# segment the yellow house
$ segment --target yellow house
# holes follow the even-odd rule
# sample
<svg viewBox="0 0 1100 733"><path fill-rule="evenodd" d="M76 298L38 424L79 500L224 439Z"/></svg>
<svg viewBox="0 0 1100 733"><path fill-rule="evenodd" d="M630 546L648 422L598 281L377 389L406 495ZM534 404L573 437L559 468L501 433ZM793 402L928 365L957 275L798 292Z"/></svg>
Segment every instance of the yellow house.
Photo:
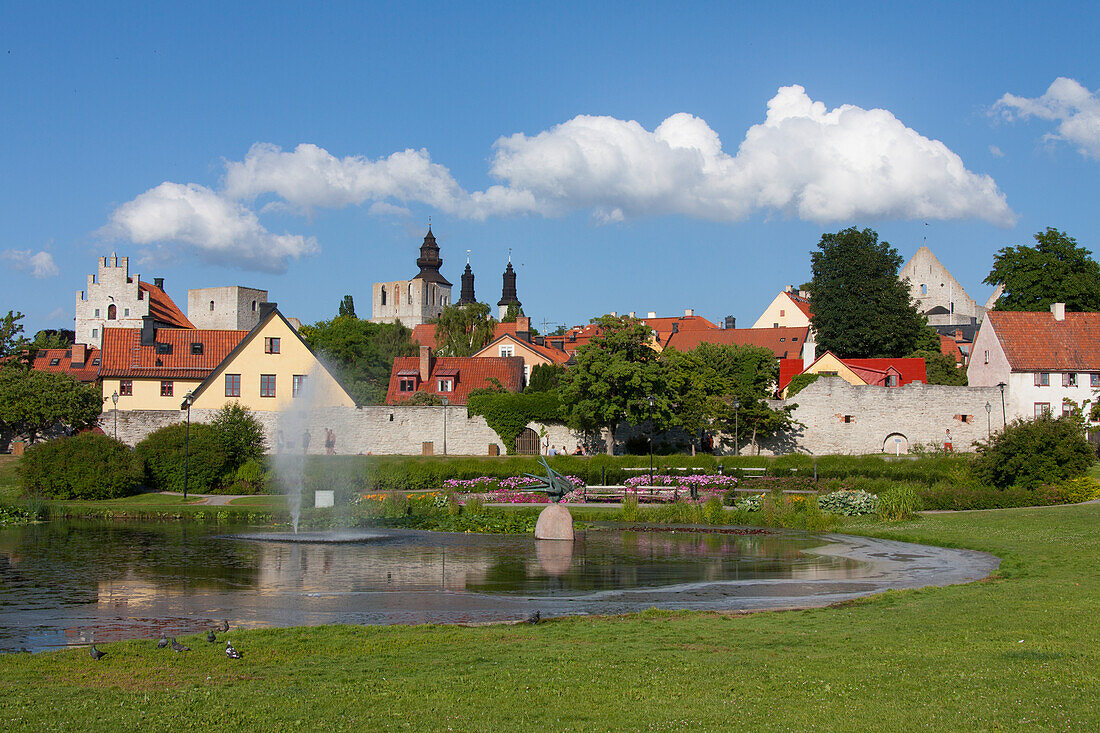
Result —
<svg viewBox="0 0 1100 733"><path fill-rule="evenodd" d="M837 376L854 386L875 386L893 388L913 382L927 382L924 358L883 358L841 359L827 350L823 355L799 373L806 374L818 374L824 376ZM783 374L787 370L781 362L780 392L785 399L790 380L794 373L785 378ZM784 360L798 363L794 360Z"/></svg>
<svg viewBox="0 0 1100 733"><path fill-rule="evenodd" d="M474 357L507 357L518 356L524 359L524 384L529 382L532 369L537 365L546 364L555 364L562 365L569 360L569 355L561 350L523 340L511 334L504 334L472 355Z"/></svg>
<svg viewBox="0 0 1100 733"><path fill-rule="evenodd" d="M800 328L810 326L810 307L809 294L804 291L795 291L792 287L788 287L785 291L777 295L754 324L751 328L758 329L762 328L795 327Z"/></svg>
<svg viewBox="0 0 1100 733"><path fill-rule="evenodd" d="M255 411L277 411L286 409L299 395L309 395L312 406L354 406L354 401L322 365L286 318L272 304L262 303L260 321L251 331L201 329L157 328L149 317L141 329L105 328L100 370L105 410L114 408L114 395L118 395L117 410L180 410L186 394L192 393L192 407L217 409L232 401Z"/></svg>

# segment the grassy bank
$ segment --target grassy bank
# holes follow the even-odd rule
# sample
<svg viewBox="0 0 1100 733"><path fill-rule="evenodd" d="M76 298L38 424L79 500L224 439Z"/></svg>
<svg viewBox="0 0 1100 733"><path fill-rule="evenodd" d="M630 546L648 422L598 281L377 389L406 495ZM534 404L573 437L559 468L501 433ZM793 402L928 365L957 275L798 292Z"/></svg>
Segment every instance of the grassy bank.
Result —
<svg viewBox="0 0 1100 733"><path fill-rule="evenodd" d="M835 608L729 616L706 613L647 613L626 617L557 619L537 626L443 627L330 627L256 631L229 635L245 657L234 663L196 638L187 639L196 651L181 655L157 650L150 641L111 644L106 659L94 664L83 650L0 657L0 716L7 730L91 729L199 729L458 730L714 730L747 729L910 730L1085 730L1100 727L1100 627L1094 622L1100 582L1094 566L1100 551L1100 504L936 515L899 525L859 522L849 531L991 551L1004 559L1003 570L987 581L956 587L890 593Z"/></svg>

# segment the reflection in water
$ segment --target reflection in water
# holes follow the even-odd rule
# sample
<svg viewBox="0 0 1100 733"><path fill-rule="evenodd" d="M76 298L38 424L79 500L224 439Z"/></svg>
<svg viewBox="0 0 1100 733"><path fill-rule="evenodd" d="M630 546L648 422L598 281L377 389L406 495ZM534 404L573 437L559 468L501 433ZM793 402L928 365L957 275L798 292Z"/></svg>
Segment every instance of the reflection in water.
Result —
<svg viewBox="0 0 1100 733"><path fill-rule="evenodd" d="M39 649L66 644L198 632L224 617L237 627L306 625L326 623L398 623L483 621L521 618L537 607L546 615L629 612L654 606L670 608L747 608L801 603L808 597L830 598L878 589L868 579L870 565L836 556L801 553L824 540L792 533L737 535L661 532L593 531L579 534L576 543L538 542L527 536L447 534L393 530L375 541L339 544L255 541L228 534L226 529L184 525L70 521L0 530L0 650Z"/></svg>

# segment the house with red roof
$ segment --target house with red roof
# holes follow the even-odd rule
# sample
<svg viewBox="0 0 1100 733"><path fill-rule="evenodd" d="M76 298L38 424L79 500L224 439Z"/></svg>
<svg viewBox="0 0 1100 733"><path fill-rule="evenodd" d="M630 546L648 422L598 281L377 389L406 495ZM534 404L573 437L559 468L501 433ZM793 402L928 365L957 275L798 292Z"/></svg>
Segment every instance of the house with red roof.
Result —
<svg viewBox="0 0 1100 733"><path fill-rule="evenodd" d="M89 384L98 381L101 362L101 350L81 344L74 344L70 347L65 349L37 349L34 353L31 363L32 368L39 371L69 374L78 381ZM30 358L30 350L26 350L26 358Z"/></svg>
<svg viewBox="0 0 1100 733"><path fill-rule="evenodd" d="M794 359L783 359L780 363L780 376L776 391L785 397L787 388L794 377L800 374L818 374L824 376L838 376L854 386L875 386L893 388L912 383L927 383L927 377L924 358L841 359L828 350L808 366L799 370L804 361Z"/></svg>
<svg viewBox="0 0 1100 733"><path fill-rule="evenodd" d="M809 295L807 291L796 290L793 286L788 286L785 290L777 295L753 325L753 329L793 327L808 327L810 323L811 312Z"/></svg>
<svg viewBox="0 0 1100 733"><path fill-rule="evenodd" d="M141 328L145 317L150 316L158 329L179 328L192 329L193 325L165 291L163 278L155 278L152 284L141 280L139 275L129 273L127 257L112 256L99 258L97 275L88 275L85 290L77 292L75 314L75 342L101 348L105 328Z"/></svg>
<svg viewBox="0 0 1100 733"><path fill-rule="evenodd" d="M810 339L810 329L806 327L777 327L779 328L722 329L691 331L682 331L672 334L664 348L674 348L682 352L690 351L702 343L733 345L749 345L771 349L777 359L803 359L809 361L814 359L815 344Z"/></svg>
<svg viewBox="0 0 1100 733"><path fill-rule="evenodd" d="M500 336L480 350L474 353L472 357L487 358L506 358L518 356L523 359L524 367L524 386L529 382L531 373L535 366L549 364L564 366L570 360L570 355L563 350L552 348L538 341L528 341L511 334L505 334Z"/></svg>
<svg viewBox="0 0 1100 733"><path fill-rule="evenodd" d="M1035 417L1044 414L1060 415L1096 401L1095 393L1100 386L1100 312L1067 312L1063 303L1054 303L1048 311L1030 312L988 311L975 338L967 371L970 386L996 386L1002 389L1005 409L1004 420ZM1001 405L994 405L995 411L1000 411Z"/></svg>
<svg viewBox="0 0 1100 733"><path fill-rule="evenodd" d="M419 393L429 394L454 405L465 405L471 391L476 389L493 388L495 379L506 391L519 391L523 388L524 360L521 356L497 357L434 357L429 347L421 345L419 357L399 357L394 360L385 404L398 405L408 401Z"/></svg>

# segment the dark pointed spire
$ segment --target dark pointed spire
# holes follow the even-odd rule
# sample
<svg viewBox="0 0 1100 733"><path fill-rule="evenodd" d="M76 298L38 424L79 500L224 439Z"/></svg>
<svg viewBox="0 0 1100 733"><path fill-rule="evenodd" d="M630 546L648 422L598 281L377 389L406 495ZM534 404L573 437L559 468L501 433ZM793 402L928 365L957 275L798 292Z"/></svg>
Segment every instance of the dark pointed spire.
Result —
<svg viewBox="0 0 1100 733"><path fill-rule="evenodd" d="M522 306L518 299L516 287L516 275L509 257L509 261L503 275L503 282L502 297L497 305L505 307L514 304L518 307Z"/></svg>
<svg viewBox="0 0 1100 733"><path fill-rule="evenodd" d="M461 306L471 304L476 302L474 287L474 278L469 261L467 261L465 270L461 277L461 291L460 298L456 305Z"/></svg>
<svg viewBox="0 0 1100 733"><path fill-rule="evenodd" d="M439 270L443 263L439 255L439 249L429 223L428 231L420 248L420 257L415 261L421 271L412 279L421 279L427 282L433 282L448 286L453 285L443 277Z"/></svg>

